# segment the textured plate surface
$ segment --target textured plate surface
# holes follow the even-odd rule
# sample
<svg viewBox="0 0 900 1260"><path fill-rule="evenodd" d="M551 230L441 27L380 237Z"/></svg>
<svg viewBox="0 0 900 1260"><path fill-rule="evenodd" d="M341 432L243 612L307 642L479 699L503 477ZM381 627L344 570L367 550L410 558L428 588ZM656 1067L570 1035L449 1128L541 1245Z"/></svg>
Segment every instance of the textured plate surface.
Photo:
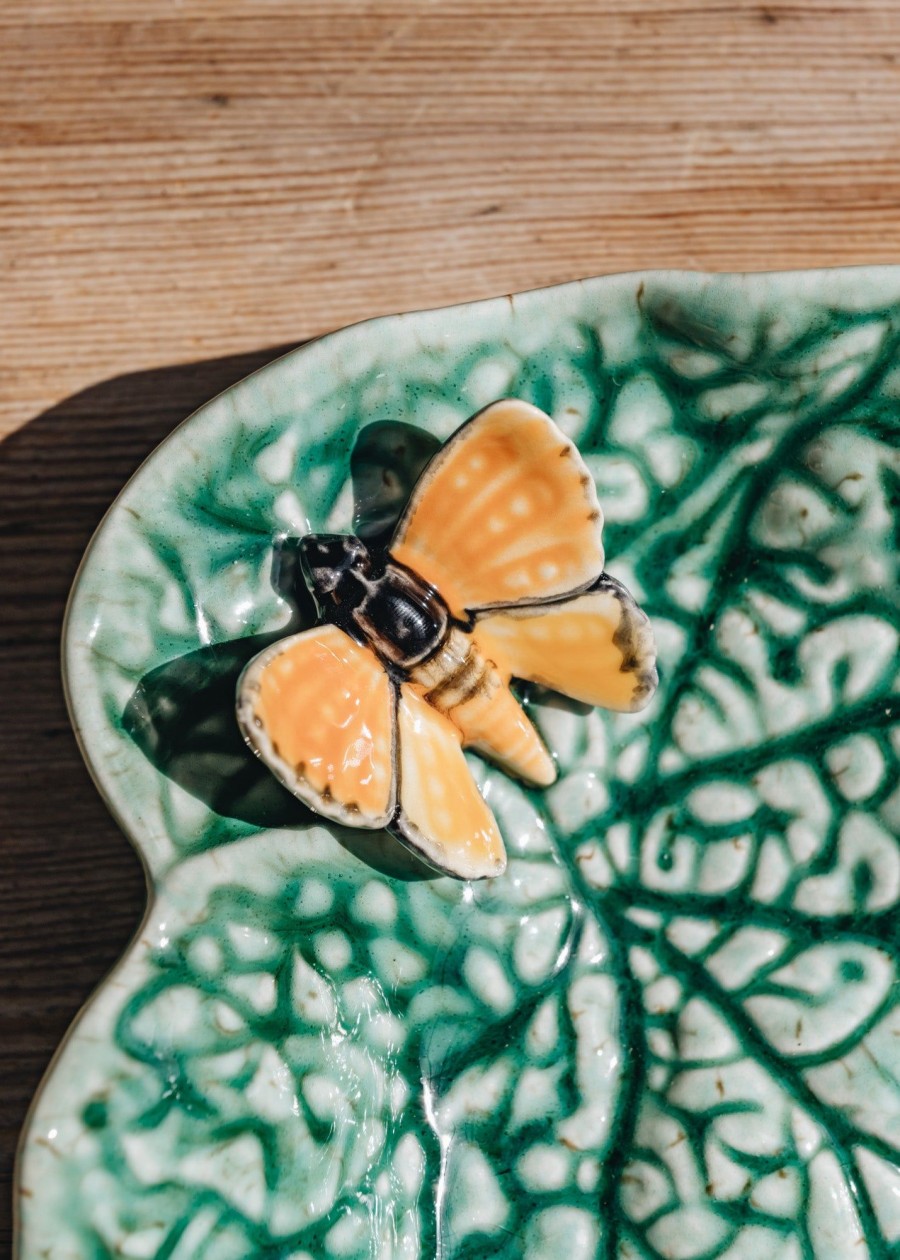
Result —
<svg viewBox="0 0 900 1260"><path fill-rule="evenodd" d="M900 1242L900 1010L896 1001L900 859L897 540L900 533L900 272L875 270L739 278L667 274L607 278L483 304L371 322L292 353L209 404L168 440L126 488L99 531L78 581L65 639L72 712L93 774L149 869L152 905L134 946L77 1023L40 1094L22 1147L19 1254L26 1260L117 1256L217 1260L251 1256L422 1258L841 1260L895 1256ZM376 421L406 422L441 440L476 409L505 394L548 410L587 458L606 517L607 565L651 615L660 649L660 693L640 716L577 712L536 695L529 709L561 761L561 782L545 793L528 791L473 759L511 855L505 877L476 887L422 875L387 838L321 825L247 754L233 720L234 683L247 659L308 615L294 603L293 539L309 530L352 528L351 458Z"/></svg>

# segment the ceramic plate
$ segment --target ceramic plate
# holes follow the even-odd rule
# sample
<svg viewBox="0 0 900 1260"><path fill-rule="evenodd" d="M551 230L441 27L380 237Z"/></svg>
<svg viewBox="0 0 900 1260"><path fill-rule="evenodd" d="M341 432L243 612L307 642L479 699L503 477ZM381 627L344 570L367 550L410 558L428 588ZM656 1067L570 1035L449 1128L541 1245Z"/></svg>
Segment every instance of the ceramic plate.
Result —
<svg viewBox="0 0 900 1260"><path fill-rule="evenodd" d="M20 1260L309 1258L608 1260L877 1260L900 1247L900 1012L897 1001L900 793L897 546L900 535L900 270L866 270L742 277L658 273L601 279L464 307L380 320L334 334L277 361L200 410L149 459L117 500L90 547L70 606L64 654L73 720L99 788L146 864L151 889L149 913L130 951L78 1021L39 1096L24 1140L19 1174ZM396 515L423 460L474 411L503 396L541 406L582 451L605 514L606 565L649 613L659 648L660 690L642 714L610 716L531 691L527 709L559 761L559 782L530 791L473 756L470 765L499 822L510 861L503 877L469 884L426 872L388 836L326 825L286 792L244 745L234 717L235 683L248 659L310 617L296 573L297 539L312 531L346 532Z"/></svg>

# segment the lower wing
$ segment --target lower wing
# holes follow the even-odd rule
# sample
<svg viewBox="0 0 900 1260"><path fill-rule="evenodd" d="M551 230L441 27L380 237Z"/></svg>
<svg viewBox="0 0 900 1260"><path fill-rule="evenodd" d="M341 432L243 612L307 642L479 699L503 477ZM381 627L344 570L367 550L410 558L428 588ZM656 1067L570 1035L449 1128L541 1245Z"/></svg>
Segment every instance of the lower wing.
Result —
<svg viewBox="0 0 900 1260"><path fill-rule="evenodd" d="M473 636L482 654L496 664L505 681L512 677L532 681L587 704L622 711L637 711L648 702L657 685L655 645L648 619L621 584L604 574L589 590L570 599L542 605L505 609L485 614L474 626Z"/></svg>
<svg viewBox="0 0 900 1260"><path fill-rule="evenodd" d="M398 710L399 774L399 811L392 828L398 837L433 867L461 879L474 880L501 874L506 866L505 851L496 821L477 788L462 750L462 734L452 722L429 704L412 685L404 684L401 688Z"/></svg>
<svg viewBox="0 0 900 1260"><path fill-rule="evenodd" d="M359 645L336 627L325 625L282 640L255 657L241 676L238 689L238 719L249 744L290 791L324 816L345 825L375 829L387 826L432 867L464 880L500 875L505 867L505 852L496 822L476 786L462 750L460 731L408 684L401 686L399 698L384 668L370 650Z"/></svg>

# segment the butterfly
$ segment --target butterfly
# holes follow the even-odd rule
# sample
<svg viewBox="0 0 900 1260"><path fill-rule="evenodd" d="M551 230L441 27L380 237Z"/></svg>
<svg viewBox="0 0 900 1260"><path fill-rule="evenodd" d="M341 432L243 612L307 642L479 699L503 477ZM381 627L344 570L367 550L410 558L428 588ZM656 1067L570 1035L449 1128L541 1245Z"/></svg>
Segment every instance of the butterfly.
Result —
<svg viewBox="0 0 900 1260"><path fill-rule="evenodd" d="M578 451L546 413L518 399L495 401L463 424L433 457L417 482L386 551L375 551L354 535L313 534L300 541L301 569L319 610L320 625L276 642L251 660L238 682L237 717L246 741L290 791L323 817L348 827L387 829L432 867L463 880L502 874L507 858L497 822L471 774L463 749L473 750L528 784L546 787L556 779L556 763L509 686L512 678L533 682L581 702L627 712L643 707L656 687L655 649L649 622L625 588L603 571L602 517L593 481Z"/></svg>

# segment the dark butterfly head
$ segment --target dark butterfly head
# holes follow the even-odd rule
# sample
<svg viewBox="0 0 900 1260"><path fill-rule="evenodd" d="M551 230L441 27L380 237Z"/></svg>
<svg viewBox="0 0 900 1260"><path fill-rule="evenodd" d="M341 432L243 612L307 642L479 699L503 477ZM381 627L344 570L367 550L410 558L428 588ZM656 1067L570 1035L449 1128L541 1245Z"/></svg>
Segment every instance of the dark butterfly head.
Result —
<svg viewBox="0 0 900 1260"><path fill-rule="evenodd" d="M365 588L361 580L371 573L371 559L365 544L352 535L317 534L304 537L300 544L301 567L307 583L321 609L344 603L352 605L359 602Z"/></svg>

